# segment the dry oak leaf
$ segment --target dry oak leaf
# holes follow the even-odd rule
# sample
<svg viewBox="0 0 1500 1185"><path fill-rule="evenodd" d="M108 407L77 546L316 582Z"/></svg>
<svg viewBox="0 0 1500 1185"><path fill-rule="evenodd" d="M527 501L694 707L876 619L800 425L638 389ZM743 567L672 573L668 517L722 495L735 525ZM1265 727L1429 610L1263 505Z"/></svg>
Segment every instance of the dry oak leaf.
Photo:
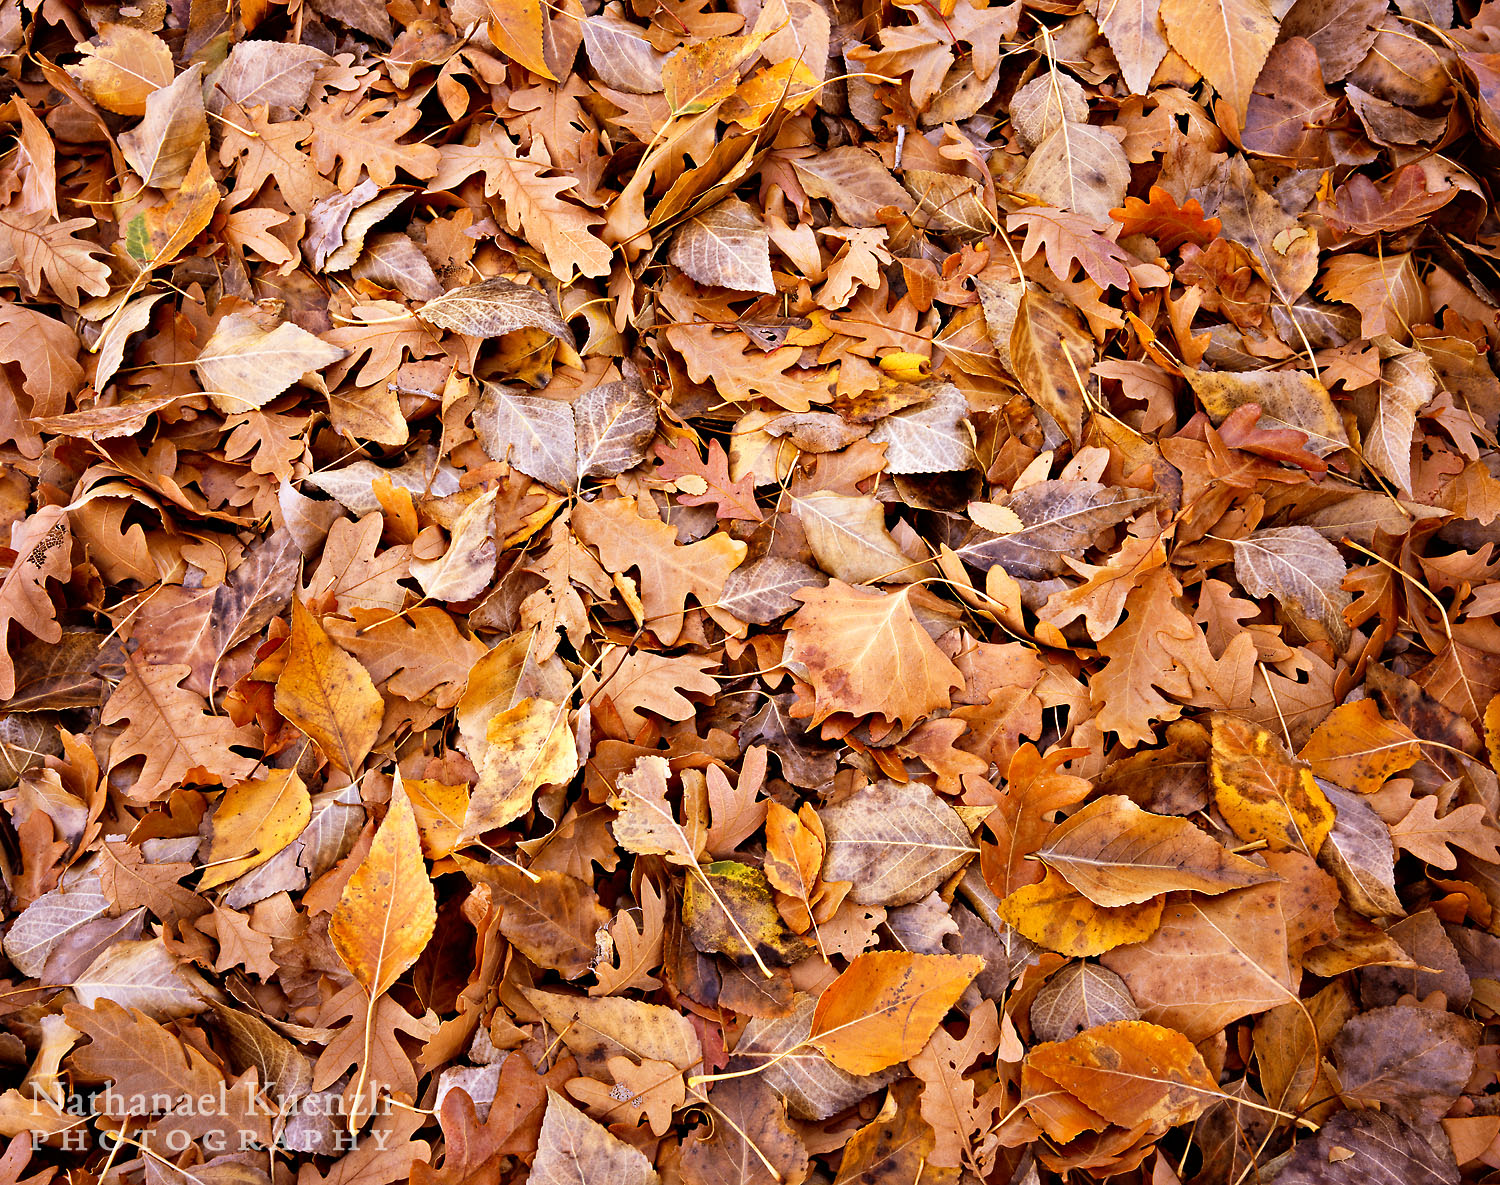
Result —
<svg viewBox="0 0 1500 1185"><path fill-rule="evenodd" d="M1122 945L1143 942L1158 929L1164 902L1158 897L1143 903L1110 908L1096 905L1056 874L1049 871L1039 883L1021 886L999 902L999 917L1031 942L1072 958L1095 957Z"/></svg>
<svg viewBox="0 0 1500 1185"><path fill-rule="evenodd" d="M819 996L808 1041L839 1068L856 1075L875 1073L918 1054L942 1019L986 963L981 956L927 955L898 951L861 953Z"/></svg>
<svg viewBox="0 0 1500 1185"><path fill-rule="evenodd" d="M1095 800L1059 824L1036 855L1096 905L1115 907L1141 903L1170 891L1194 891L1212 895L1272 880L1274 875L1267 869L1233 853L1184 818L1148 813L1123 795L1109 795Z"/></svg>
<svg viewBox="0 0 1500 1185"><path fill-rule="evenodd" d="M727 577L746 557L748 546L722 532L686 546L676 544L677 530L667 523L640 515L636 498L626 497L604 502L580 502L573 511L574 531L583 542L596 548L606 570L621 575L633 567L640 572L640 599L647 627L665 647L673 644L681 634L687 596L694 596L710 615L731 633L741 630L740 624L716 605Z"/></svg>
<svg viewBox="0 0 1500 1185"><path fill-rule="evenodd" d="M1266 841L1274 851L1298 850L1316 858L1335 821L1335 811L1309 770L1288 755L1280 739L1264 727L1234 716L1218 713L1213 717L1211 770L1215 806L1242 842Z"/></svg>
<svg viewBox="0 0 1500 1185"><path fill-rule="evenodd" d="M965 686L961 672L935 644L913 609L914 587L890 594L853 587L835 579L825 588L803 589L793 595L804 605L788 622L788 659L804 671L813 690L812 725L839 711L859 716L877 714L908 729L936 710L952 707L951 691Z"/></svg>
<svg viewBox="0 0 1500 1185"><path fill-rule="evenodd" d="M1181 897L1170 900L1163 910L1158 930L1146 941L1107 952L1100 961L1123 979L1146 1020L1176 1028L1196 1043L1222 1030L1232 1021L1285 1003L1293 997L1294 972L1289 959L1280 883L1270 883L1211 898Z"/></svg>
<svg viewBox="0 0 1500 1185"><path fill-rule="evenodd" d="M965 823L953 807L921 782L899 783L884 779L819 813L826 838L826 854L821 871L824 882L851 882L849 898L857 903L897 906L918 901L958 872L978 851Z"/></svg>
<svg viewBox="0 0 1500 1185"><path fill-rule="evenodd" d="M590 996L613 996L629 990L650 992L661 986L661 981L650 972L662 964L666 906L664 896L649 879L642 881L638 895L640 918L637 922L633 910L621 910L608 925L610 954L592 967L597 981L589 990Z"/></svg>
<svg viewBox="0 0 1500 1185"><path fill-rule="evenodd" d="M146 758L142 771L128 795L141 804L156 800L190 776L209 782L246 779L257 768L258 760L234 752L231 745L259 749L259 729L235 726L227 717L211 713L203 698L179 686L192 669L184 664L147 665L133 655L124 660L125 673L105 706L100 722L107 724L128 722L109 752L112 766L138 755Z"/></svg>
<svg viewBox="0 0 1500 1185"><path fill-rule="evenodd" d="M370 751L378 735L385 709L384 701L365 668L356 659L339 648L299 598L294 598L291 631L285 663L277 680L274 700L277 711L315 741L329 762L351 778Z"/></svg>
<svg viewBox="0 0 1500 1185"><path fill-rule="evenodd" d="M576 1077L565 1084L567 1092L584 1104L592 1115L601 1121L625 1129L637 1127L644 1118L655 1136L665 1135L671 1126L672 1114L687 1101L682 1072L669 1063L649 1060L639 1064L623 1055L609 1058L607 1064L613 1085L588 1077Z"/></svg>
<svg viewBox="0 0 1500 1185"><path fill-rule="evenodd" d="M981 869L990 888L1002 897L1025 885L1040 881L1047 871L1041 863L1029 858L1045 843L1053 828L1055 814L1083 801L1093 791L1089 780L1063 772L1063 765L1086 752L1081 749L1053 749L1044 756L1029 741L1018 748L1008 765L1003 789L993 797L999 808L987 816L984 825L996 840L981 846Z"/></svg>
<svg viewBox="0 0 1500 1185"><path fill-rule="evenodd" d="M1122 1020L1092 1028L1066 1041L1041 1044L1027 1053L1026 1066L1055 1083L1110 1123L1135 1131L1143 1128L1157 1135L1171 1127L1191 1122L1222 1094L1194 1044L1177 1031L1144 1021Z"/></svg>
<svg viewBox="0 0 1500 1185"><path fill-rule="evenodd" d="M461 513L451 529L449 546L442 555L430 560L412 560L410 572L430 600L445 602L463 602L478 596L489 584L495 575L496 555L492 509L500 489L496 485L471 502Z"/></svg>
<svg viewBox="0 0 1500 1185"><path fill-rule="evenodd" d="M45 209L28 212L11 209L0 211L0 241L10 251L5 265L19 268L31 295L37 297L45 296L44 281L61 300L73 308L80 304L79 289L97 297L109 289L109 267L94 254L101 249L93 243L75 237L75 231L98 225L94 219L85 217L56 221Z"/></svg>
<svg viewBox="0 0 1500 1185"><path fill-rule="evenodd" d="M15 623L43 642L53 644L60 643L64 635L46 584L49 579L65 581L72 575L72 539L66 514L61 507L42 507L33 515L12 523L9 543L16 557L0 584L0 701L9 700L16 692L16 679L11 645L5 645L9 624Z"/></svg>
<svg viewBox="0 0 1500 1185"><path fill-rule="evenodd" d="M1143 234L1153 239L1163 252L1171 252L1189 243L1206 248L1218 234L1221 228L1220 220L1206 217L1197 199L1189 199L1179 206L1167 190L1152 185L1146 202L1134 197L1127 197L1123 207L1111 210L1110 216L1120 223L1124 235ZM1145 0L1152 8L1156 7L1156 0ZM1124 9L1128 5L1122 0L1120 7Z"/></svg>
<svg viewBox="0 0 1500 1185"><path fill-rule="evenodd" d="M675 722L690 719L699 707L682 693L711 696L719 691L719 682L705 670L718 664L711 657L689 654L672 656L620 646L607 648L597 674L585 678L580 689L586 702L608 699L631 738L648 725L646 711Z"/></svg>
<svg viewBox="0 0 1500 1185"><path fill-rule="evenodd" d="M423 858L414 810L397 774L385 820L380 823L366 856L347 883L329 922L329 936L337 953L373 1001L389 989L418 958L433 935L436 923L436 896Z"/></svg>
<svg viewBox="0 0 1500 1185"><path fill-rule="evenodd" d="M1362 794L1372 794L1390 777L1416 763L1422 754L1420 740L1405 724L1385 718L1372 698L1338 706L1315 730L1298 755L1310 765L1314 774L1349 790Z"/></svg>
<svg viewBox="0 0 1500 1185"><path fill-rule="evenodd" d="M501 197L507 226L538 246L547 258L548 267L563 285L571 283L576 273L588 278L609 275L613 253L592 229L604 219L562 196L579 185L577 178L544 176L554 164L541 137L535 137L528 153L523 156L498 122L486 126L475 146L448 144L439 149L440 162L426 192L439 193L452 189L475 172L484 172L486 197Z"/></svg>
<svg viewBox="0 0 1500 1185"><path fill-rule="evenodd" d="M1396 846L1435 867L1450 870L1457 868L1457 860L1450 849L1459 848L1489 863L1500 863L1500 832L1486 824L1490 814L1484 804L1472 803L1457 808L1437 817L1438 795L1425 795L1414 800L1410 810L1399 822L1390 826L1390 835Z"/></svg>
<svg viewBox="0 0 1500 1185"><path fill-rule="evenodd" d="M718 519L760 522L765 516L756 502L754 475L746 472L738 481L731 480L727 455L718 439L709 441L706 457L700 456L697 447L688 438L680 438L669 445L664 441L658 442L654 451L662 463L658 468L659 476L677 483L680 492L676 501L683 505L714 505ZM703 485L701 490L681 480L685 476Z"/></svg>
<svg viewBox="0 0 1500 1185"><path fill-rule="evenodd" d="M1045 247L1047 267L1060 279L1067 280L1071 276L1074 263L1079 263L1086 275L1103 289L1114 287L1128 290L1131 277L1127 266L1134 260L1124 249L1102 234L1093 220L1080 214L1046 207L1030 207L1009 215L1006 228L1013 233L1019 228L1025 229L1027 237L1021 249L1022 260L1029 260ZM1112 214L1123 213L1115 209Z"/></svg>
<svg viewBox="0 0 1500 1185"><path fill-rule="evenodd" d="M1089 685L1090 697L1099 710L1097 722L1100 729L1117 733L1122 744L1133 746L1154 740L1151 722L1176 720L1182 707L1165 697L1185 699L1193 693L1192 671L1185 663L1204 642L1200 630L1175 603L1182 590L1168 568L1152 569L1126 599L1126 619L1099 642L1098 651L1108 662Z"/></svg>
<svg viewBox="0 0 1500 1185"><path fill-rule="evenodd" d="M548 1089L547 1106L529 1179L537 1185L594 1185L605 1182L615 1185L655 1185L659 1178L644 1155L573 1106L554 1090Z"/></svg>
<svg viewBox="0 0 1500 1185"><path fill-rule="evenodd" d="M236 784L223 792L213 811L208 852L208 865L198 886L200 892L222 885L261 865L297 838L311 819L311 800L305 784L294 770L270 770L264 777Z"/></svg>
<svg viewBox="0 0 1500 1185"><path fill-rule="evenodd" d="M321 340L291 322L283 322L268 331L260 319L247 313L232 313L222 319L192 364L217 410L229 414L261 408L309 372L320 371L346 357L347 351Z"/></svg>

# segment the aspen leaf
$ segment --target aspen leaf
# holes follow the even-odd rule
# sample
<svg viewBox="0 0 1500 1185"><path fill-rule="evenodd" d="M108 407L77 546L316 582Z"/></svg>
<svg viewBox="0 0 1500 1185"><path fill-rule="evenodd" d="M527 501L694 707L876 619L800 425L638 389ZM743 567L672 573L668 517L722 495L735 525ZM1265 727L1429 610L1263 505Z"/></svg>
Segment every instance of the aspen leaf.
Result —
<svg viewBox="0 0 1500 1185"><path fill-rule="evenodd" d="M1315 731L1297 756L1310 764L1315 775L1360 794L1373 794L1391 776L1415 763L1421 755L1420 740L1403 723L1383 718L1375 701L1367 699L1337 707Z"/></svg>

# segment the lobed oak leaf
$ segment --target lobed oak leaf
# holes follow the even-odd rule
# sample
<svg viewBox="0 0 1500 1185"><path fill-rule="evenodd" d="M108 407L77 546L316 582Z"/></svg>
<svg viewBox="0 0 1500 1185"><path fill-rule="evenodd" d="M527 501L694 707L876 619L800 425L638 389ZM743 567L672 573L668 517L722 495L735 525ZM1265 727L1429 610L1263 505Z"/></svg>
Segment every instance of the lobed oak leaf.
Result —
<svg viewBox="0 0 1500 1185"><path fill-rule="evenodd" d="M1472 803L1452 809L1441 817L1437 816L1438 796L1425 795L1416 799L1404 817L1390 826L1390 837L1397 847L1436 867L1450 870L1457 867L1457 861L1450 848L1458 848L1486 861L1500 862L1500 832L1486 824L1488 813L1482 804Z"/></svg>
<svg viewBox="0 0 1500 1185"><path fill-rule="evenodd" d="M756 502L754 478L748 473L736 481L730 478L728 458L718 440L709 440L706 457L702 457L689 439L678 439L670 445L658 441L655 451L661 462L657 472L665 479L679 483L678 501L684 505L713 505L719 519L760 522L765 516ZM679 480L685 476L696 480L705 488L698 490Z"/></svg>

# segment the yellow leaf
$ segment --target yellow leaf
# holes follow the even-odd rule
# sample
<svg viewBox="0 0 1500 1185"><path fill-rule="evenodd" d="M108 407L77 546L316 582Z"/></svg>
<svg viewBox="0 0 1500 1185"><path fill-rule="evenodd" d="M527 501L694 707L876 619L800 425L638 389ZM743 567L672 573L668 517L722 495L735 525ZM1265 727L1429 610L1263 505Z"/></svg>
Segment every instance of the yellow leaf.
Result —
<svg viewBox="0 0 1500 1185"><path fill-rule="evenodd" d="M417 960L434 932L436 920L435 892L422 857L415 813L398 774L387 813L375 835L368 854L349 880L329 922L329 936L337 954L373 1000L384 993Z"/></svg>
<svg viewBox="0 0 1500 1185"><path fill-rule="evenodd" d="M852 1074L872 1074L916 1055L968 985L985 965L981 956L931 955L900 951L883 951L861 954L828 987L818 999L808 1041L841 1069Z"/></svg>
<svg viewBox="0 0 1500 1185"><path fill-rule="evenodd" d="M1314 732L1298 756L1309 763L1316 775L1356 793L1372 794L1392 775L1414 764L1421 756L1420 740L1403 724L1384 718L1373 698L1337 706Z"/></svg>
<svg viewBox="0 0 1500 1185"><path fill-rule="evenodd" d="M1099 907L1078 892L1057 874L1049 871L1043 881L1017 889L1002 901L999 912L1009 924L1033 942L1071 957L1092 957L1126 944L1140 942L1150 937L1159 926L1163 905L1162 898L1116 908Z"/></svg>
<svg viewBox="0 0 1500 1185"><path fill-rule="evenodd" d="M541 0L488 0L491 16L489 31L491 41L501 52L535 74L554 82L559 81L546 64L544 49L545 39L545 24Z"/></svg>
<svg viewBox="0 0 1500 1185"><path fill-rule="evenodd" d="M440 859L453 852L467 812L470 796L467 784L450 785L433 779L419 779L404 783L411 802L420 834L423 854L430 859Z"/></svg>
<svg viewBox="0 0 1500 1185"><path fill-rule="evenodd" d="M761 128L780 108L793 113L803 110L815 101L819 87L817 79L804 63L788 59L758 71L738 87L722 109L725 118L750 130Z"/></svg>
<svg viewBox="0 0 1500 1185"><path fill-rule="evenodd" d="M568 782L578 770L577 745L568 723L566 706L544 699L528 698L493 717L488 726L486 754L459 839L465 843L494 828L506 825L530 809L534 793L540 785Z"/></svg>
<svg viewBox="0 0 1500 1185"><path fill-rule="evenodd" d="M273 770L265 777L239 783L224 792L213 813L208 866L198 887L201 892L225 884L267 861L299 836L311 818L311 802L306 786L294 770Z"/></svg>
<svg viewBox="0 0 1500 1185"><path fill-rule="evenodd" d="M1264 839L1273 850L1300 850L1315 858L1335 823L1335 810L1315 781L1311 771L1297 764L1287 753L1280 740L1267 729L1237 717L1217 713L1213 718L1211 772L1216 807L1238 837L1248 843Z"/></svg>
<svg viewBox="0 0 1500 1185"><path fill-rule="evenodd" d="M662 75L666 99L674 115L690 114L704 111L732 95L739 82L738 67L752 55L766 37L765 33L749 36L728 36L714 37L700 43L688 45L677 51L664 63Z"/></svg>
<svg viewBox="0 0 1500 1185"><path fill-rule="evenodd" d="M931 359L924 355L903 351L897 351L883 356L878 366L882 372L897 380L916 383L931 378L929 370Z"/></svg>
<svg viewBox="0 0 1500 1185"><path fill-rule="evenodd" d="M278 712L314 740L334 767L351 777L373 747L384 715L384 702L365 668L357 660L336 646L316 619L298 599L293 602L292 625L286 661L276 684L274 703Z"/></svg>

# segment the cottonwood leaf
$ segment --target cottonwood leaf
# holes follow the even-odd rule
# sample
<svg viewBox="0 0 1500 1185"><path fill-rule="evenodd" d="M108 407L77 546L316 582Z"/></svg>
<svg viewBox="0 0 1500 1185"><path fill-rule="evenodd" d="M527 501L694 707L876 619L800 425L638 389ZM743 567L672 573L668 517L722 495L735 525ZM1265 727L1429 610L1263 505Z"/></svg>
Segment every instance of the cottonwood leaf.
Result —
<svg viewBox="0 0 1500 1185"><path fill-rule="evenodd" d="M1169 43L1186 61L1202 74L1229 103L1243 120L1256 79L1277 38L1278 20L1265 0L1160 0L1160 14Z"/></svg>
<svg viewBox="0 0 1500 1185"><path fill-rule="evenodd" d="M1385 718L1374 700L1364 699L1337 707L1315 730L1298 755L1310 765L1315 775L1360 794L1373 794L1392 775L1413 765L1421 756L1421 743L1405 724Z"/></svg>
<svg viewBox="0 0 1500 1185"><path fill-rule="evenodd" d="M331 764L352 777L374 745L385 711L384 701L369 675L357 660L334 644L323 627L299 599L293 599L292 629L285 663L275 688L275 709L315 741Z"/></svg>
<svg viewBox="0 0 1500 1185"><path fill-rule="evenodd" d="M209 137L202 93L203 63L194 63L169 85L153 92L146 100L144 118L136 128L122 134L119 139L121 152L145 185L160 189L175 188L185 177L194 158Z"/></svg>
<svg viewBox="0 0 1500 1185"><path fill-rule="evenodd" d="M200 892L221 885L266 862L298 837L311 819L311 801L302 779L293 770L273 770L263 778L239 783L226 790L214 808L208 850L208 866L198 884Z"/></svg>
<svg viewBox="0 0 1500 1185"><path fill-rule="evenodd" d="M571 346L575 343L572 332L559 315L550 298L540 290L500 277L494 277L479 283L451 290L421 306L416 312L419 318L436 327L460 334L482 338L497 337L522 329L532 328L539 329Z"/></svg>
<svg viewBox="0 0 1500 1185"><path fill-rule="evenodd" d="M958 552L969 565L987 568L998 564L1016 578L1040 580L1066 572L1063 555L1075 554L1086 548L1101 531L1154 504L1155 496L1093 482L1048 480L1029 485L1009 497L1006 505L1024 524L1023 528L998 537L987 532L962 546Z"/></svg>
<svg viewBox="0 0 1500 1185"><path fill-rule="evenodd" d="M1213 716L1211 772L1215 805L1238 837L1246 843L1264 839L1274 851L1299 850L1315 858L1335 822L1335 811L1308 769L1289 756L1279 738L1265 728L1242 718L1220 713Z"/></svg>
<svg viewBox="0 0 1500 1185"><path fill-rule="evenodd" d="M372 1000L386 992L419 957L434 933L437 915L434 888L422 856L415 816L398 774L385 819L381 822L367 855L347 883L329 922L329 936L336 952Z"/></svg>
<svg viewBox="0 0 1500 1185"><path fill-rule="evenodd" d="M1382 354L1378 395L1375 401L1374 417L1362 440L1362 455L1368 464L1393 483L1402 494L1411 498L1411 451L1417 415L1438 394L1439 381L1430 361L1419 351L1402 347L1389 338L1376 338Z"/></svg>
<svg viewBox="0 0 1500 1185"><path fill-rule="evenodd" d="M215 91L222 91L225 98L247 110L259 104L293 113L305 107L317 73L333 61L329 56L312 46L263 40L248 40L233 44L223 70L212 81Z"/></svg>
<svg viewBox="0 0 1500 1185"><path fill-rule="evenodd" d="M701 1062L703 1053L697 1033L688 1017L672 1008L632 999L614 997L599 999L564 995L533 988L522 988L522 993L587 1071L607 1072L608 1058L625 1055L638 1062L653 1061L668 1063L680 1071L688 1071Z"/></svg>
<svg viewBox="0 0 1500 1185"><path fill-rule="evenodd" d="M1259 185L1244 156L1235 156L1223 170L1218 205L1211 213L1221 221L1222 234L1248 249L1277 299L1285 305L1293 305L1317 276L1319 247L1316 236L1305 228ZM1198 5L1192 0L1163 0L1163 15L1170 2L1212 20L1220 0ZM1225 4L1260 8L1265 0L1222 0ZM1253 34L1245 39L1246 51L1259 45Z"/></svg>
<svg viewBox="0 0 1500 1185"><path fill-rule="evenodd" d="M112 113L128 116L143 116L150 95L171 83L174 74L172 50L162 39L151 32L125 23L109 22L100 27L96 38L78 47L82 55L80 62L66 67L86 97Z"/></svg>
<svg viewBox="0 0 1500 1185"><path fill-rule="evenodd" d="M846 1072L808 1042L817 999L811 995L800 993L794 997L792 1010L785 1017L752 1019L738 1042L729 1068L764 1067L759 1076L786 1100L790 1113L803 1119L826 1119L861 1100L899 1076L899 1070L885 1070L863 1076Z"/></svg>
<svg viewBox="0 0 1500 1185"><path fill-rule="evenodd" d="M1089 6L1120 67L1120 72L1132 94L1144 95L1149 91L1151 78L1169 50L1160 15L1161 0L1092 0Z"/></svg>
<svg viewBox="0 0 1500 1185"><path fill-rule="evenodd" d="M1336 810L1336 821L1319 854L1319 864L1337 879L1348 907L1372 919L1404 912L1395 884L1395 851L1389 829L1366 801L1324 781L1319 787Z"/></svg>
<svg viewBox="0 0 1500 1185"><path fill-rule="evenodd" d="M624 849L641 854L663 855L669 863L696 868L707 837L690 836L665 798L670 768L663 758L652 756L638 758L631 771L619 779L616 806L619 813L612 826L617 841Z"/></svg>
<svg viewBox="0 0 1500 1185"><path fill-rule="evenodd" d="M1057 1084L1106 1121L1131 1130L1165 1131L1169 1127L1192 1121L1222 1094L1194 1044L1180 1033L1145 1021L1121 1020L1090 1029L1066 1041L1041 1045L1027 1053L1026 1068Z"/></svg>
<svg viewBox="0 0 1500 1185"><path fill-rule="evenodd" d="M472 414L475 432L485 450L493 459L505 462L529 476L557 490L566 491L576 486L579 449L577 441L573 408L568 404L541 396L518 394L496 384L486 384L480 404Z"/></svg>
<svg viewBox="0 0 1500 1185"><path fill-rule="evenodd" d="M1273 879L1271 871L1233 853L1184 818L1147 813L1123 795L1107 795L1092 802L1057 825L1036 856L1097 905L1112 907L1139 904L1168 891L1192 891L1213 895Z"/></svg>
<svg viewBox="0 0 1500 1185"><path fill-rule="evenodd" d="M577 475L578 479L614 477L644 460L657 428L656 402L639 383L627 379L599 385L584 394L572 408L576 425Z"/></svg>
<svg viewBox="0 0 1500 1185"><path fill-rule="evenodd" d="M1237 409L1254 402L1261 410L1258 426L1273 429L1288 428L1307 435L1306 450L1321 458L1350 445L1340 416L1323 384L1311 375L1300 371L1209 372L1188 370L1185 376L1204 407L1216 423L1220 423Z"/></svg>
<svg viewBox="0 0 1500 1185"><path fill-rule="evenodd" d="M977 182L967 176L915 168L903 170L901 181L909 193L908 203L914 202L909 216L916 225L938 233L958 233L971 236L981 236L994 232L998 222L982 196L983 190Z"/></svg>
<svg viewBox="0 0 1500 1185"><path fill-rule="evenodd" d="M1014 182L1014 189L1040 200L1041 204L1072 212L1105 225L1111 210L1122 204L1130 183L1130 165L1117 139L1101 128L1085 123L1063 121L1034 149L1026 166Z"/></svg>
<svg viewBox="0 0 1500 1185"><path fill-rule="evenodd" d="M659 1179L645 1156L570 1104L554 1090L548 1089L546 1111L530 1176L539 1185L571 1185L591 1181L607 1181L621 1185L653 1185Z"/></svg>
<svg viewBox="0 0 1500 1185"><path fill-rule="evenodd" d="M1378 1106L1409 1123L1433 1123L1444 1114L1463 1091L1474 1066L1480 1026L1467 1018L1409 1004L1376 1009L1349 1018L1330 1049L1344 1097Z"/></svg>
<svg viewBox="0 0 1500 1185"><path fill-rule="evenodd" d="M1144 903L1109 908L1095 904L1050 870L1039 883L1022 885L999 902L998 914L1008 926L1039 946L1075 958L1095 957L1124 944L1141 943L1159 928L1163 905L1158 897Z"/></svg>
<svg viewBox="0 0 1500 1185"><path fill-rule="evenodd" d="M1018 305L1009 343L1013 371L1028 396L1052 419L1067 438L1076 444L1081 439L1088 400L1085 383L1095 361L1095 343L1074 308L1036 286L1028 286Z"/></svg>
<svg viewBox="0 0 1500 1185"><path fill-rule="evenodd" d="M830 200L839 218L851 227L875 227L881 225L877 212L888 205L906 213L913 208L913 199L875 154L858 145L849 145L831 149L816 156L798 159L792 162L797 174L809 196Z"/></svg>
<svg viewBox="0 0 1500 1185"><path fill-rule="evenodd" d="M763 625L769 624L797 607L799 603L794 594L805 588L826 585L828 578L825 574L800 561L767 556L735 569L727 578L719 600L720 607L740 620Z"/></svg>
<svg viewBox="0 0 1500 1185"><path fill-rule="evenodd" d="M791 496L789 501L806 536L808 545L819 566L833 577L848 583L906 582L917 576L917 565L901 550L885 526L885 511L882 503L870 496L850 496L827 490L821 490L800 496Z"/></svg>
<svg viewBox="0 0 1500 1185"><path fill-rule="evenodd" d="M459 843L469 843L487 831L509 824L530 809L537 790L541 785L566 783L578 771L578 746L568 722L568 707L545 698L526 697L491 717L485 729L486 744Z"/></svg>
<svg viewBox="0 0 1500 1185"><path fill-rule="evenodd" d="M259 318L245 313L232 313L221 320L193 363L206 392L218 410L230 414L261 408L307 374L323 370L347 356L346 350L320 340L297 325L284 321L267 330Z"/></svg>
<svg viewBox="0 0 1500 1185"><path fill-rule="evenodd" d="M789 647L812 685L815 697L812 723L817 724L834 712L845 711L857 715L876 713L907 728L937 708L951 707L951 689L964 686L960 671L934 643L912 609L913 588L890 594L855 588L834 579L825 589L803 589L794 595L804 605L789 622Z"/></svg>
<svg viewBox="0 0 1500 1185"><path fill-rule="evenodd" d="M1034 1036L1044 1042L1065 1041L1088 1029L1122 1020L1139 1020L1139 1011L1124 981L1112 972L1096 964L1077 960L1069 964L1050 978L1032 1001L1029 1018Z"/></svg>
<svg viewBox="0 0 1500 1185"><path fill-rule="evenodd" d="M821 876L827 882L851 881L850 899L859 903L898 906L920 900L962 868L979 851L961 817L947 802L918 782L902 784L883 779L843 801L818 812L828 840Z"/></svg>
<svg viewBox="0 0 1500 1185"><path fill-rule="evenodd" d="M774 902L770 883L763 871L736 861L722 859L704 867L698 875L689 877L683 889L682 924L694 947L702 952L721 954L744 964L756 958L768 965L792 966L815 949L792 933L783 922Z"/></svg>
<svg viewBox="0 0 1500 1185"><path fill-rule="evenodd" d="M965 429L969 403L952 383L941 383L932 390L932 398L923 404L897 412L879 421L866 437L871 443L886 445L886 471L893 474L920 474L955 471L974 467L973 443Z"/></svg>
<svg viewBox="0 0 1500 1185"><path fill-rule="evenodd" d="M1458 1185L1461 1178L1447 1137L1408 1124L1397 1117L1375 1109L1342 1110L1321 1127L1316 1136L1298 1142L1271 1185Z"/></svg>
<svg viewBox="0 0 1500 1185"><path fill-rule="evenodd" d="M1158 930L1143 942L1104 953L1100 962L1124 980L1144 1019L1174 1028L1197 1041L1223 1030L1232 1020L1277 1006L1292 998L1293 973L1288 956L1279 882L1208 898L1175 898L1164 907Z"/></svg>
<svg viewBox="0 0 1500 1185"><path fill-rule="evenodd" d="M473 883L487 885L501 911L499 927L506 940L535 964L557 971L564 979L576 979L590 970L595 956L595 934L608 920L609 914L599 903L593 888L576 878L552 869L529 874L511 864L485 864L457 855L458 866Z"/></svg>
<svg viewBox="0 0 1500 1185"><path fill-rule="evenodd" d="M838 1067L852 1074L873 1074L917 1054L948 1011L985 964L978 956L923 955L909 952L887 951L860 954L819 996L808 1041Z"/></svg>
<svg viewBox="0 0 1500 1185"><path fill-rule="evenodd" d="M1248 593L1256 597L1274 596L1296 619L1320 625L1339 652L1348 645L1351 634L1343 613L1354 598L1341 587L1349 569L1336 547L1310 526L1295 526L1258 531L1246 539L1233 541L1236 575Z"/></svg>
<svg viewBox="0 0 1500 1185"><path fill-rule="evenodd" d="M768 232L759 218L744 201L731 197L684 222L675 233L668 260L698 283L743 291L773 293L775 288L770 269Z"/></svg>
<svg viewBox="0 0 1500 1185"><path fill-rule="evenodd" d="M729 1080L715 1084L709 1095L710 1114L720 1119L683 1144L682 1163L684 1179L691 1185L775 1185L779 1182L804 1178L808 1168L808 1154L797 1131L787 1119L785 1103L762 1077Z"/></svg>
<svg viewBox="0 0 1500 1185"><path fill-rule="evenodd" d="M496 552L493 525L493 507L499 492L496 486L469 504L453 525L447 551L433 560L413 560L409 568L426 596L435 601L462 602L478 596L489 584L495 574Z"/></svg>
<svg viewBox="0 0 1500 1185"><path fill-rule="evenodd" d="M619 12L607 7L603 12L585 18L580 22L583 42L590 63L609 86L634 94L653 94L662 91L662 68L667 56L652 45L643 29L627 20Z"/></svg>

